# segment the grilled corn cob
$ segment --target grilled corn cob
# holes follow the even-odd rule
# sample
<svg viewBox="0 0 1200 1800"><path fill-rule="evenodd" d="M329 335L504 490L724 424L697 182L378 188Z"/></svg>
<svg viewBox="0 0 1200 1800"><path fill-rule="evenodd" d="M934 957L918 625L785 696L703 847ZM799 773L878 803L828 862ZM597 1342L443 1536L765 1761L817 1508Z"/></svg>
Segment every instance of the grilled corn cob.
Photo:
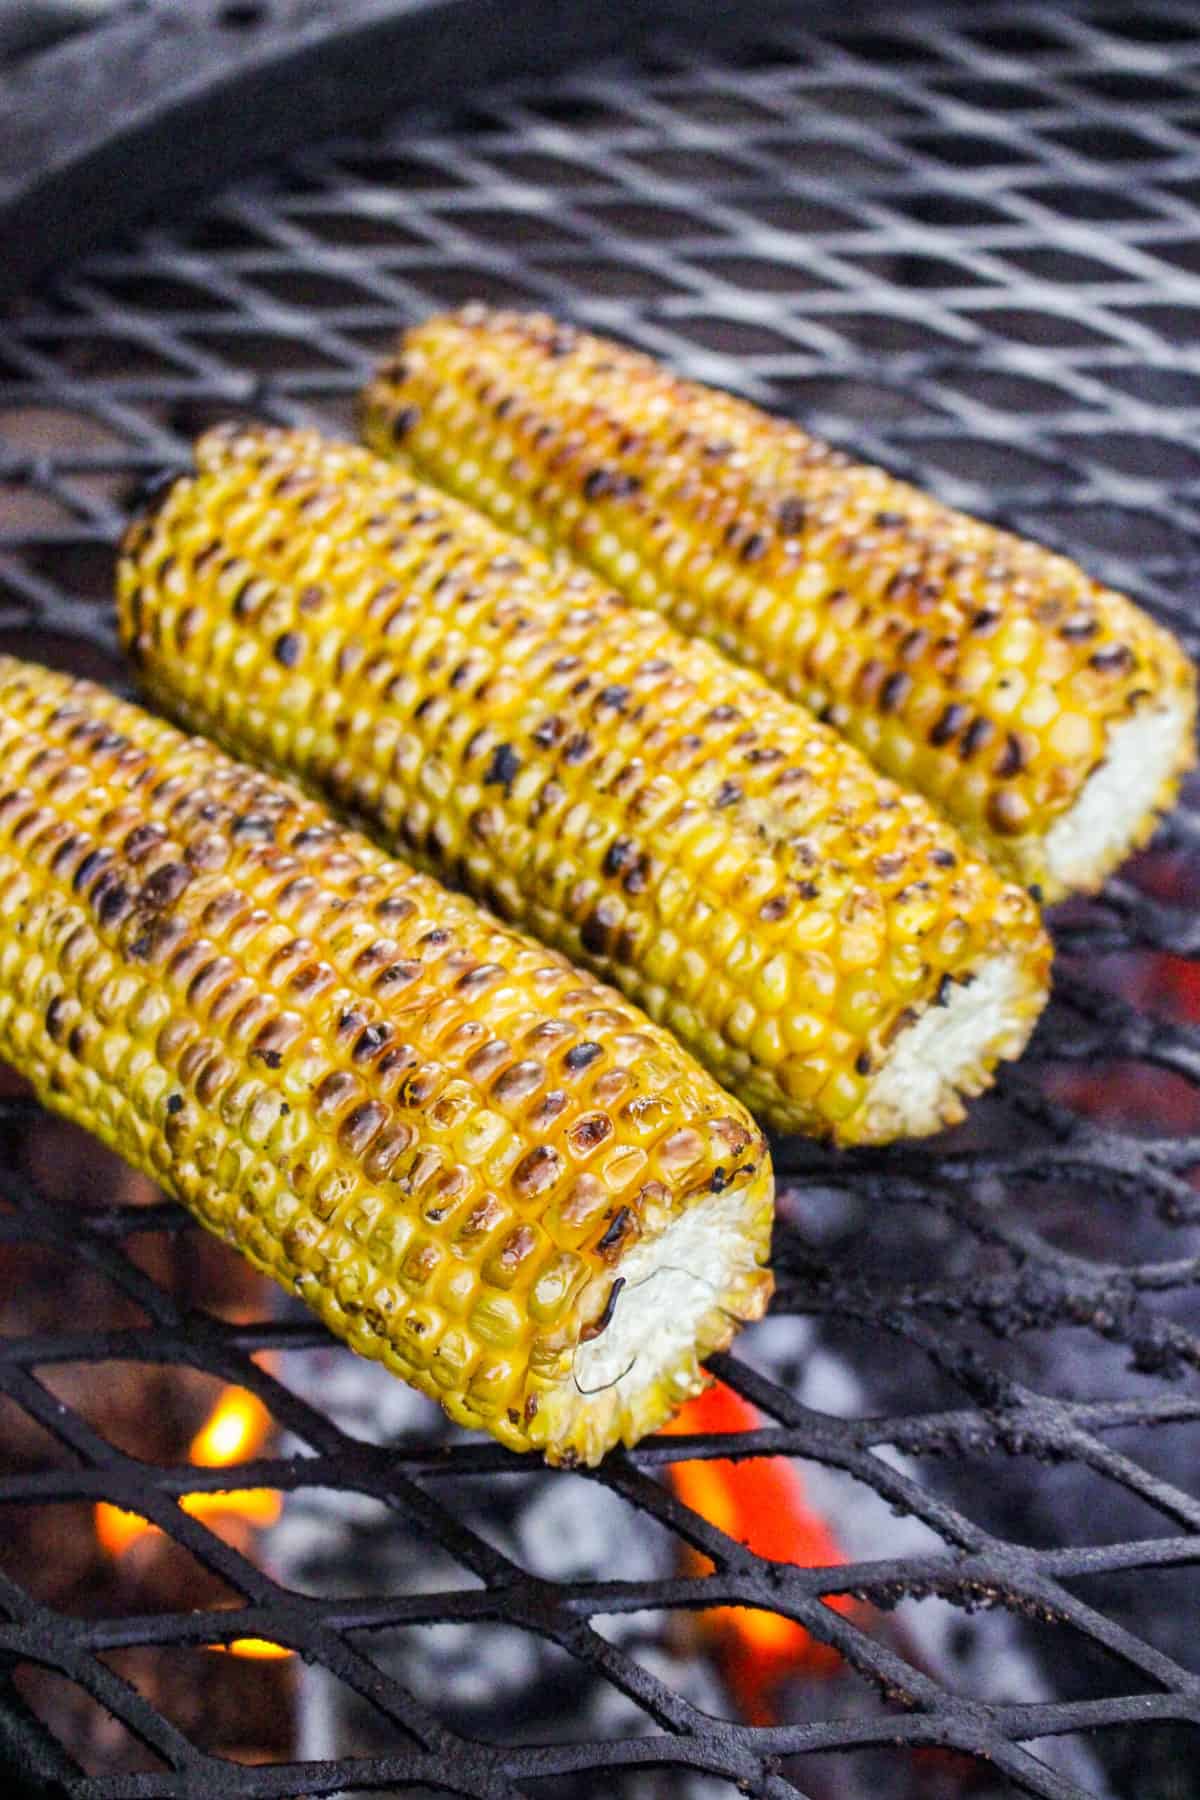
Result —
<svg viewBox="0 0 1200 1800"><path fill-rule="evenodd" d="M297 773L398 848L622 987L771 1125L863 1142L928 1131L962 1114L961 1096L985 1086L997 1058L1020 1050L1045 997L1049 950L1032 902L971 856L923 802L883 781L855 751L754 677L561 560L557 564L363 450L305 434L229 427L200 440L197 474L181 479L127 538L118 580L122 631L148 688L167 709L250 757Z"/></svg>
<svg viewBox="0 0 1200 1800"><path fill-rule="evenodd" d="M799 429L731 396L674 378L650 358L537 317L471 309L418 326L368 389L363 410L366 437L379 450L402 451L418 469L541 545L563 545L642 604L662 609L683 629L709 638L834 725L892 777L925 793L1001 871L1038 886L1047 901L1093 887L1147 836L1192 759L1195 674L1174 638L1124 597L1093 582L1070 560L954 511L876 468L856 464Z"/></svg>
<svg viewBox="0 0 1200 1800"><path fill-rule="evenodd" d="M47 1105L88 1127L316 1311L334 1332L440 1402L454 1419L560 1463L597 1460L617 1439L634 1442L702 1384L697 1363L765 1307L773 1180L761 1135L736 1103L627 1001L336 824L317 804L88 684L0 658L0 1054L30 1079Z"/></svg>

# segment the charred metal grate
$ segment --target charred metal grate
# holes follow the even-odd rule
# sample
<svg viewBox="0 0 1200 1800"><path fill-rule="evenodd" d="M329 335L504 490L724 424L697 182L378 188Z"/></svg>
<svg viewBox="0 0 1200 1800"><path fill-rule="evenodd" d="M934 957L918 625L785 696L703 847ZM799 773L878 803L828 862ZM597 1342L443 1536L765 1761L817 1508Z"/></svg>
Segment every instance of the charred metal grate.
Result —
<svg viewBox="0 0 1200 1800"><path fill-rule="evenodd" d="M886 1532L864 1557L825 1574L763 1561L688 1511L659 1478L681 1440L649 1442L589 1479L712 1559L713 1574L579 1582L532 1574L478 1527L480 1498L517 1464L500 1449L436 1429L382 1445L361 1441L253 1358L324 1341L319 1328L292 1316L234 1325L148 1269L138 1245L196 1238L174 1209L93 1199L82 1211L33 1174L48 1125L21 1099L3 1102L0 1253L36 1254L70 1284L83 1269L121 1295L133 1322L99 1333L78 1317L0 1342L0 1399L48 1433L45 1462L0 1475L4 1508L106 1499L152 1519L242 1598L229 1612L73 1617L10 1575L0 1576L0 1746L36 1785L85 1800L447 1789L468 1795L687 1793L688 1772L707 1772L714 1792L803 1792L810 1756L953 1747L992 1772L986 1793L1194 1795L1200 1704L1200 1431L1200 977L1200 822L1196 792L1153 849L1094 902L1060 909L1058 994L1031 1053L961 1132L926 1147L839 1157L787 1143L775 1315L817 1322L807 1354L836 1355L862 1385L850 1414L816 1402L759 1331L719 1371L768 1416L761 1432L686 1441L688 1457L783 1453L844 1476L930 1528L929 1552L893 1554ZM546 306L664 354L679 368L796 412L845 444L1063 548L1145 599L1200 649L1200 24L1186 0L1054 8L963 4L865 23L779 28L721 58L669 43L553 81L512 85L366 138L319 144L171 227L151 230L65 273L0 327L0 640L119 683L110 603L111 550L134 491L212 418L240 412L348 428L351 395L402 321L469 296ZM56 1368L133 1362L184 1365L253 1388L306 1451L238 1467L237 1484L351 1492L383 1502L401 1530L465 1572L435 1592L339 1599L298 1595L175 1506L178 1494L229 1484L229 1471L152 1467L121 1451L53 1390ZM352 1760L234 1765L168 1721L112 1663L116 1651L270 1638L324 1667L375 1710L387 1748ZM498 1622L555 1645L632 1700L641 1724L617 1737L482 1744L444 1721L371 1654L385 1627ZM872 1705L767 1728L717 1718L596 1627L597 1619L722 1602L783 1611L838 1648ZM907 1594L1008 1610L1036 1640L1052 1698L1009 1702L914 1665L881 1633L820 1604L842 1590L888 1606ZM84 1775L35 1721L11 1676L21 1663L53 1668L130 1728L157 1772ZM1082 1785L1045 1746L1084 1733L1103 1789Z"/></svg>

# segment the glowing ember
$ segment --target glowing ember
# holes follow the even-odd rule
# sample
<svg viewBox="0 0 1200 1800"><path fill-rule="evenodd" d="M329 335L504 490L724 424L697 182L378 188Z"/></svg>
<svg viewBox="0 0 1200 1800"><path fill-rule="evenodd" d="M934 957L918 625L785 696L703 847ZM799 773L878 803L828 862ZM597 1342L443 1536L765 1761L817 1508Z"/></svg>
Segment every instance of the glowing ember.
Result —
<svg viewBox="0 0 1200 1800"><path fill-rule="evenodd" d="M789 1461L778 1457L738 1461L714 1460L675 1463L668 1472L679 1499L701 1517L760 1556L804 1567L836 1566L847 1560L829 1526L806 1502L801 1476ZM785 1677L798 1673L819 1677L835 1672L842 1662L836 1650L816 1640L802 1625L777 1613L748 1608L719 1607L698 1616L704 1628L715 1639L728 1680L743 1716L753 1724L769 1724L774 1719L769 1697ZM676 1433L746 1432L762 1425L758 1411L724 1384L716 1383L684 1407L667 1430ZM846 1615L857 1611L857 1602L846 1596L832 1596L822 1603ZM689 1566L698 1566L695 1553L687 1552Z"/></svg>
<svg viewBox="0 0 1200 1800"><path fill-rule="evenodd" d="M276 1660L289 1658L293 1653L290 1649L267 1640L255 1638L236 1638L228 1644L211 1644L205 1647L215 1652L228 1653L241 1657L254 1660Z"/></svg>
<svg viewBox="0 0 1200 1800"><path fill-rule="evenodd" d="M243 1458L261 1446L270 1435L272 1421L261 1401L251 1392L236 1388L226 1388L209 1418L193 1439L189 1449L189 1460L201 1468L226 1466Z"/></svg>
<svg viewBox="0 0 1200 1800"><path fill-rule="evenodd" d="M229 1466L254 1454L269 1437L273 1421L260 1400L248 1390L230 1387L223 1390L212 1413L189 1445L188 1460L197 1467L213 1468ZM265 1528L277 1522L282 1508L282 1497L271 1489L249 1489L185 1494L178 1503L190 1516L215 1524L232 1522L256 1528ZM141 1516L102 1501L94 1508L94 1526L99 1544L111 1558L119 1558L146 1535L160 1535L158 1527ZM246 1638L209 1648L253 1659L284 1658L292 1652L265 1640Z"/></svg>
<svg viewBox="0 0 1200 1800"><path fill-rule="evenodd" d="M99 1502L94 1509L94 1525L99 1544L111 1558L119 1558L140 1537L157 1529L151 1523L135 1513L125 1511L106 1502Z"/></svg>

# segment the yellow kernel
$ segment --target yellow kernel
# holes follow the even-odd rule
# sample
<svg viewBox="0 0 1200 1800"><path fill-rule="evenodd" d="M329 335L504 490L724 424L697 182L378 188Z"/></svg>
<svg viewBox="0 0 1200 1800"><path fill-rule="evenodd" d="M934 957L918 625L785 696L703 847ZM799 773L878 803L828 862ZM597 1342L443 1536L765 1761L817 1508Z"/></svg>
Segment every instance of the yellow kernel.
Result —
<svg viewBox="0 0 1200 1800"><path fill-rule="evenodd" d="M866 1081L846 1069L835 1072L821 1091L821 1105L823 1114L836 1121L848 1119L862 1105L867 1089Z"/></svg>
<svg viewBox="0 0 1200 1800"><path fill-rule="evenodd" d="M835 1009L835 1018L857 1038L865 1037L885 1009L887 1001L874 974L849 977L842 985Z"/></svg>
<svg viewBox="0 0 1200 1800"><path fill-rule="evenodd" d="M501 1349L512 1348L521 1341L525 1328L521 1307L507 1295L489 1292L475 1305L470 1315L470 1327L475 1336L485 1343Z"/></svg>
<svg viewBox="0 0 1200 1800"><path fill-rule="evenodd" d="M783 953L771 958L758 969L752 984L752 994L760 1006L770 1011L779 1011L787 1002L790 990L790 958Z"/></svg>

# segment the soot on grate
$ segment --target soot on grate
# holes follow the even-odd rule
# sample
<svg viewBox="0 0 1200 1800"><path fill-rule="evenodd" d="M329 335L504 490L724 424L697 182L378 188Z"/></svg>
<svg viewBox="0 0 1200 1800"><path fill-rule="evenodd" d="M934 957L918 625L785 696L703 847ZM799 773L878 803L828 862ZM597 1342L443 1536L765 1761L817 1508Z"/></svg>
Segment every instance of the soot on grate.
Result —
<svg viewBox="0 0 1200 1800"><path fill-rule="evenodd" d="M199 1236L177 1213L105 1183L110 1164L52 1159L48 1124L18 1095L3 1101L0 1255L13 1292L40 1258L45 1308L0 1321L0 1513L89 1517L100 1500L147 1517L215 1584L157 1606L97 1578L82 1597L31 1565L0 1573L0 1749L45 1790L98 1800L434 1789L484 1795L876 1794L1187 1795L1196 1791L1200 1249L1195 1169L1200 1159L1200 841L1193 793L1157 842L1095 901L1059 909L1057 994L1030 1053L958 1132L920 1147L838 1156L786 1142L774 1312L715 1371L762 1416L751 1430L648 1442L592 1476L550 1476L441 1426L430 1408L329 1347L318 1326L259 1297L234 1307L194 1278ZM554 308L779 408L962 503L1063 547L1158 610L1195 650L1200 526L1200 27L1185 3L946 7L873 23L781 28L720 58L667 42L609 65L472 95L461 108L311 149L183 219L108 248L31 298L0 328L0 640L9 648L121 683L110 600L113 544L140 483L184 459L194 431L231 412L349 429L351 396L403 321L469 297ZM146 1366L253 1390L279 1434L235 1478L285 1498L279 1525L234 1543L175 1499L235 1479L119 1435L104 1397ZM816 1572L763 1557L691 1510L671 1466L753 1453L793 1458L847 1561ZM837 1651L832 1676L799 1671L764 1717L750 1719L698 1614L720 1605L792 1619ZM180 1706L209 1643L249 1639L302 1652L263 1682L288 1730L248 1751L211 1708Z"/></svg>

